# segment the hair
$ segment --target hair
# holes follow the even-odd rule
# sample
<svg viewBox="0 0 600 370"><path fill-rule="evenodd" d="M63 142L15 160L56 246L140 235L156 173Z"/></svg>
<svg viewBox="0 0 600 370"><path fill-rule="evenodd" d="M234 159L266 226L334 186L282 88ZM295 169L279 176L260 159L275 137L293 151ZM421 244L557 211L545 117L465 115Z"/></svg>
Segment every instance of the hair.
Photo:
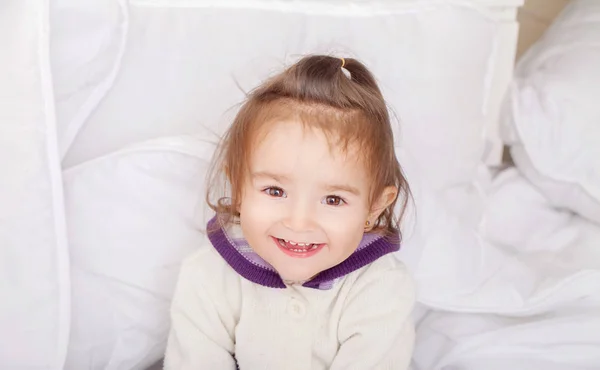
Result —
<svg viewBox="0 0 600 370"><path fill-rule="evenodd" d="M303 58L289 68L269 79L248 94L233 122L222 138L213 159L208 179L206 199L209 206L227 222L232 222L238 217L244 182L247 178L250 159L257 141L266 134L265 127L279 120L294 118L306 126L322 130L330 142L347 151L349 147L356 148L370 176L371 183L369 201L370 206L387 186L395 186L398 190L398 196L381 214L372 225L372 230L388 235L400 235L399 225L411 195L409 187L395 154L392 128L387 106L372 74L360 61L349 58L344 59L322 55L311 55ZM402 203L399 212L394 212L398 200Z"/></svg>

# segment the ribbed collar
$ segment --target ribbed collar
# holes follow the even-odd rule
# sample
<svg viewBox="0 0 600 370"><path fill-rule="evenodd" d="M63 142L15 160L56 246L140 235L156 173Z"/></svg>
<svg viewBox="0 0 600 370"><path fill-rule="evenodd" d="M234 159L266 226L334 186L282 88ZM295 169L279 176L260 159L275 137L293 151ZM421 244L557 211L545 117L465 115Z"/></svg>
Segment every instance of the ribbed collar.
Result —
<svg viewBox="0 0 600 370"><path fill-rule="evenodd" d="M246 279L260 285L273 288L285 288L286 285L275 269L254 252L243 237L240 226L235 224L224 227L217 215L209 221L207 226L209 239L217 251L236 272ZM400 241L398 236L391 238L372 233L365 233L357 249L349 258L337 265L321 272L312 279L302 285L306 287L325 290L331 288L336 280L371 263L384 255L400 250Z"/></svg>

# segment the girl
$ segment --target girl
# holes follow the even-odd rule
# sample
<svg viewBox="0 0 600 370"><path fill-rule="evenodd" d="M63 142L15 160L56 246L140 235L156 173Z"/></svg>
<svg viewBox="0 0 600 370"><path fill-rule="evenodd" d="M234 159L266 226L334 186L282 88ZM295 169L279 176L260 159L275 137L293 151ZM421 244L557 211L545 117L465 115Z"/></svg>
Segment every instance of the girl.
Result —
<svg viewBox="0 0 600 370"><path fill-rule="evenodd" d="M409 317L414 301L414 289L406 269L391 253L399 250L400 234L394 210L397 199L401 199L403 214L410 191L394 153L392 130L385 102L371 73L357 60L310 55L260 86L250 94L223 139L215 158L213 177L206 199L216 214L206 228L212 247L202 249L183 263L171 311L172 326L165 357L165 369L179 370L206 369L280 370L303 369L407 369L413 347L414 333Z"/></svg>

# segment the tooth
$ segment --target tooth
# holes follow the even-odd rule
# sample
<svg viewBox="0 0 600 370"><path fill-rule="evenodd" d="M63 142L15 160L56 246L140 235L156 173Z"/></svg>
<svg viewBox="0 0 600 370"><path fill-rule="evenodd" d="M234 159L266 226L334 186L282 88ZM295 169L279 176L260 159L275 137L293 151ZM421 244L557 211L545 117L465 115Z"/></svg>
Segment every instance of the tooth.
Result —
<svg viewBox="0 0 600 370"><path fill-rule="evenodd" d="M292 245L296 245L298 244L292 241L287 241Z"/></svg>

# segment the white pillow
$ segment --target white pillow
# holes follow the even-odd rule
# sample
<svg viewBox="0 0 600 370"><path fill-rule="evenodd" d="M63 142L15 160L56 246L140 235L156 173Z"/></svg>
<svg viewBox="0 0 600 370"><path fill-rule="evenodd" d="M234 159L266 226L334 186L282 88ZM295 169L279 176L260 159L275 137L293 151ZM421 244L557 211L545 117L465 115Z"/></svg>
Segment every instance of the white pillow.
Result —
<svg viewBox="0 0 600 370"><path fill-rule="evenodd" d="M567 208L600 224L600 2L577 0L569 4L539 42L530 49L519 63L516 72L515 80L509 95L505 118L507 142L511 145L511 153L516 164L528 179L534 183L555 206Z"/></svg>
<svg viewBox="0 0 600 370"><path fill-rule="evenodd" d="M119 68L121 59L125 50L125 43L128 26L127 5L121 0L54 0L49 2L51 35L50 52L53 84L56 104L57 126L56 130L61 158L65 154L83 125L111 87Z"/></svg>
<svg viewBox="0 0 600 370"><path fill-rule="evenodd" d="M484 153L486 122L493 118L487 116L491 82L495 78L497 49L503 31L497 23L474 5L434 4L420 1L402 2L385 0L348 2L339 0L295 2L258 0L243 2L235 0L130 0L126 45L119 72L110 90L79 133L63 163L67 167L121 148L125 145L161 136L201 132L211 138L213 132L222 133L229 124L245 94L271 74L292 63L305 53L332 53L342 56L355 56L366 63L378 78L386 100L402 122L396 129L398 144L405 150L399 155L415 158L431 188L439 189L472 182Z"/></svg>
<svg viewBox="0 0 600 370"><path fill-rule="evenodd" d="M60 163L57 153L54 110L48 50L48 15L45 1L2 1L0 8L0 369L62 369L68 341L70 301L68 250L63 205Z"/></svg>
<svg viewBox="0 0 600 370"><path fill-rule="evenodd" d="M206 219L203 212L205 174L213 145L190 137L163 139L134 146L65 171L66 205L70 244L72 272L72 324L66 370L88 370L143 369L160 359L164 352L169 325L168 310L180 262L185 256L206 242L202 233Z"/></svg>

